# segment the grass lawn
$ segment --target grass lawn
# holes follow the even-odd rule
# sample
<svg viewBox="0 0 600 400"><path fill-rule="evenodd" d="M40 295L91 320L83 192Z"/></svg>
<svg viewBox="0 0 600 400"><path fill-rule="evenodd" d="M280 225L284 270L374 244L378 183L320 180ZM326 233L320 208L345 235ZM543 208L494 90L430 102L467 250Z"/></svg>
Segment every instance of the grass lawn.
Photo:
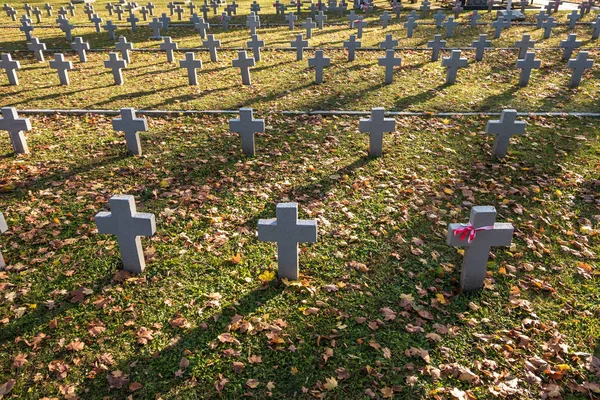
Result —
<svg viewBox="0 0 600 400"><path fill-rule="evenodd" d="M59 87L56 73L23 52L12 53L21 61L20 87L0 86L0 105L21 109L46 108L117 109L121 107L174 110L255 108L255 118L266 119L266 133L256 135L257 157L249 158L242 155L239 136L228 131L228 115L148 118L150 131L140 134L144 155L128 158L123 135L113 131L110 116L29 115L34 129L27 134L31 155L13 155L7 133L0 134L0 208L11 229L0 237L0 246L9 267L0 272L0 397L27 399L51 398L70 399L324 398L473 399L512 398L590 399L600 395L600 179L600 127L596 118L528 117L526 135L513 138L505 160L492 159L493 138L484 134L488 117L396 117L396 132L384 136L384 157L373 159L367 156L368 135L358 133L358 117L288 116L279 110L366 110L379 105L391 110L452 111L497 111L510 106L522 111L598 111L598 68L587 72L579 89L568 89L569 74L556 49L540 50L543 70L534 72L530 86L519 89L515 50L490 50L481 64L471 60L453 86L441 85L446 72L422 50L398 50L403 62L392 85L383 86L383 70L376 65L383 52L361 52L351 64L342 50L326 51L332 61L323 85L313 85L314 73L289 50L264 50L263 59L252 71L253 87L241 87L239 73L229 66L235 51L221 51L219 63L210 63L205 51L197 54L205 63L198 87L189 87L184 71L167 64L163 53L135 52L122 87L111 86L112 76L102 66L107 51L89 53L89 64L74 63L70 87ZM467 222L471 205L494 205L500 221L516 226L512 246L492 249L484 290L470 294L458 292L463 250L445 245L448 222ZM157 235L142 239L148 269L137 277L123 272L115 236L98 234L93 218L115 193L135 195L138 211L156 214ZM257 241L257 219L274 217L277 202L298 201L301 218L318 220L318 243L301 244L299 281L277 280L276 244ZM390 32L406 47L420 47L435 34L433 26L419 26L413 39L405 39L405 30L395 23L386 30L373 27L366 30L362 46L374 46ZM352 31L345 26L331 26L316 34L310 45L339 47ZM285 47L295 34L282 27L258 31L269 47ZM527 31L538 41L542 31L521 25L504 32L494 47L509 47ZM246 29L214 30L224 47L240 47L248 39ZM461 27L448 44L464 47L490 27ZM14 50L26 48L20 31L2 28L1 48ZM53 49L68 46L60 30L39 28L34 32ZM184 47L199 46L199 37L188 28L173 28L172 36ZM76 28L96 48L110 47L111 43L88 28ZM127 37L139 47L156 47L145 28ZM535 47L553 48L568 32L561 26L553 37ZM575 29L588 48L589 27ZM102 0L94 5L105 16Z"/></svg>

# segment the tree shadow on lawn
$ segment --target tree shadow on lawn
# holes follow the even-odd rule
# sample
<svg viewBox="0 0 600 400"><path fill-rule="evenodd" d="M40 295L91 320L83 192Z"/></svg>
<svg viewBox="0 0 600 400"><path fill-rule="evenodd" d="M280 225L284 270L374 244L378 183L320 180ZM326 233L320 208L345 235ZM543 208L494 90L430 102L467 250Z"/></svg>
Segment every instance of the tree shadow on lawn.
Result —
<svg viewBox="0 0 600 400"><path fill-rule="evenodd" d="M123 100L128 100L136 98L144 97L144 96L156 94L156 89L150 89L152 90L140 91L132 93L126 93L110 97L109 99L105 100L95 103L90 104L88 107L93 108L91 107L106 105L104 104L109 104ZM173 90L188 86L187 84L181 84L168 89ZM115 85L113 84L108 86L111 87Z"/></svg>

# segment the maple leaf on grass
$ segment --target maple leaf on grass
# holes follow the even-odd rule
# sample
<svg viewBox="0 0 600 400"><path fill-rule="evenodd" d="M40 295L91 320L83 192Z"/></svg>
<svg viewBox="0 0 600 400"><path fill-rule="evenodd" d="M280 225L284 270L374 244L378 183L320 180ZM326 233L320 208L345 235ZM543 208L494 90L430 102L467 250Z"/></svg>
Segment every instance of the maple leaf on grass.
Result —
<svg viewBox="0 0 600 400"><path fill-rule="evenodd" d="M335 389L338 385L338 383L335 377L325 378L325 384L323 384L323 386L326 390L331 391Z"/></svg>
<svg viewBox="0 0 600 400"><path fill-rule="evenodd" d="M129 379L128 375L124 374L122 371L118 370L111 372L107 374L107 378L109 385L110 388L120 389L125 385L128 383Z"/></svg>

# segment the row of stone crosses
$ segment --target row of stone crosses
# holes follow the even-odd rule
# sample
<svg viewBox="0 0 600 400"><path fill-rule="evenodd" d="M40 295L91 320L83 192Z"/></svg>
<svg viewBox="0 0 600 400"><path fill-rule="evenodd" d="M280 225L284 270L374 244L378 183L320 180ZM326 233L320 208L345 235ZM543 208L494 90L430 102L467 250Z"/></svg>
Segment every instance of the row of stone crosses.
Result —
<svg viewBox="0 0 600 400"><path fill-rule="evenodd" d="M447 241L449 245L466 247L460 281L461 289L467 291L482 288L486 273L487 260L491 246L510 246L514 228L510 223L496 223L496 210L490 206L476 206L471 209L471 216L468 224L449 224ZM110 198L110 212L100 212L94 217L100 234L112 234L116 236L124 269L134 273L141 273L146 268L140 236L153 236L157 230L154 214L137 212L133 195L117 195ZM258 238L262 241L277 242L278 252L278 274L279 278L298 279L299 274L297 242L317 242L317 224L315 220L298 220L297 203L279 203L276 210L276 219L258 220ZM504 109L499 120L488 121L486 132L495 136L493 153L499 157L505 157L511 135L524 134L526 122L517 120L517 111ZM359 120L359 131L370 133L369 156L382 156L383 138L384 132L395 132L395 118L385 118L383 108L374 108L370 118ZM230 131L239 133L242 139L242 148L245 154L251 156L255 155L254 134L266 131L264 119L254 119L252 109L240 109L239 118L228 121ZM112 120L114 130L124 131L129 154L141 154L141 146L138 132L148 130L147 119L137 117L133 108L121 109L121 117ZM25 153L29 152L23 132L33 129L28 118L19 118L16 108L7 107L1 109L0 130L8 130L15 153ZM0 233L6 232L9 226L0 212ZM6 266L0 252L0 269Z"/></svg>

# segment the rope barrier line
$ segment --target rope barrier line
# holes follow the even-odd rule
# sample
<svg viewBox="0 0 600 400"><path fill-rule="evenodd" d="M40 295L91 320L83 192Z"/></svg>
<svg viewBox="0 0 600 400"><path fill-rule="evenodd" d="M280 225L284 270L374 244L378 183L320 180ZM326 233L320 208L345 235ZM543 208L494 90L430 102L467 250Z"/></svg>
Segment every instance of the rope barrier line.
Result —
<svg viewBox="0 0 600 400"><path fill-rule="evenodd" d="M17 109L19 114L36 115L51 115L55 114L68 115L82 115L91 114L113 116L120 115L120 110L87 109ZM136 114L140 114L150 116L181 116L234 114L238 114L240 110L136 110ZM385 114L391 116L441 117L468 116L499 116L502 112L421 112L399 111L386 111ZM370 115L372 111L336 110L284 110L282 111L269 111L268 114L278 114L294 116L309 115L350 116L359 116ZM530 116L553 117L580 117L600 118L600 112L518 112L518 115L524 117Z"/></svg>

